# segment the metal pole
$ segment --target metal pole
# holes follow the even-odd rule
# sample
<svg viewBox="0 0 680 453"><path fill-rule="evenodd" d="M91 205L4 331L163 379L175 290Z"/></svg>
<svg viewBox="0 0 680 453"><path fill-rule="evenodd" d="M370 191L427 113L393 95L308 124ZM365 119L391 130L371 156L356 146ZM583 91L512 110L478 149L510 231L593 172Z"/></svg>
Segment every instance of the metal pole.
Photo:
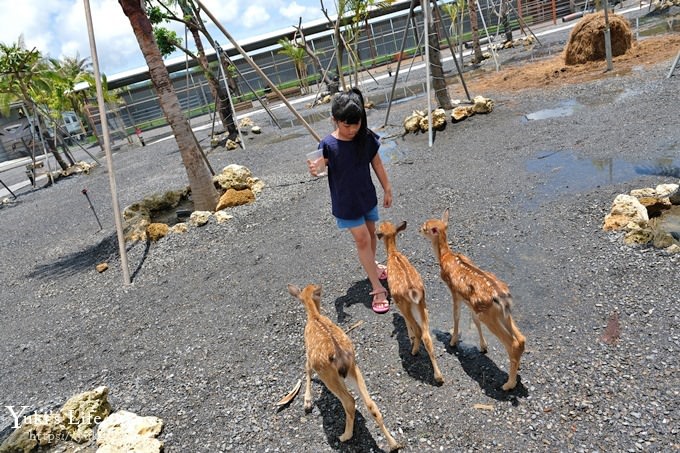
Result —
<svg viewBox="0 0 680 453"><path fill-rule="evenodd" d="M12 191L10 187L9 187L1 180L0 179L0 184L2 184L8 192L12 195L15 200L17 197L13 191Z"/></svg>
<svg viewBox="0 0 680 453"><path fill-rule="evenodd" d="M117 194L115 176L113 170L112 157L109 133L104 101L103 91L99 69L98 60L89 0L83 0L84 4L91 54L94 76L96 87L98 107L100 118L105 118L102 122L102 133L104 141L104 149L106 157L110 188L112 199L112 206L116 228L124 284L128 285L131 283L128 264L127 255L119 205Z"/></svg>
<svg viewBox="0 0 680 453"><path fill-rule="evenodd" d="M605 49L607 65L607 68L605 72L613 70L612 55L611 41L611 37L608 16L608 0L604 0L604 8L605 28L604 32L605 44Z"/></svg>
<svg viewBox="0 0 680 453"><path fill-rule="evenodd" d="M90 199L86 188L83 188L81 192L86 198L90 208L92 211L97 222L99 226L99 230L100 232L103 228L98 216L92 203Z"/></svg>
<svg viewBox="0 0 680 453"><path fill-rule="evenodd" d="M387 126L389 116L391 108L392 99L393 99L398 77L399 75L399 70L401 65L402 57L404 51L408 33L411 22L411 18L413 14L414 6L415 8L414 2L412 2L406 22L405 30L404 31L400 48L399 56L397 61L397 65L393 81L390 95L384 123L383 127Z"/></svg>
<svg viewBox="0 0 680 453"><path fill-rule="evenodd" d="M428 143L429 147L432 147L433 141L432 118L432 113L430 89L430 48L429 31L430 13L429 9L430 5L429 0L421 1L421 8L423 12L424 30L424 36L426 37L425 44L426 75L427 107L428 129Z"/></svg>
<svg viewBox="0 0 680 453"><path fill-rule="evenodd" d="M296 110L274 84L255 63L243 49L215 17L205 6L201 0L196 0L197 5L201 7L206 14L231 43L234 47L243 57L246 62L257 72L259 76L265 80L270 87L279 97L282 101L289 109L293 114L310 133L319 143L321 138L300 114Z"/></svg>

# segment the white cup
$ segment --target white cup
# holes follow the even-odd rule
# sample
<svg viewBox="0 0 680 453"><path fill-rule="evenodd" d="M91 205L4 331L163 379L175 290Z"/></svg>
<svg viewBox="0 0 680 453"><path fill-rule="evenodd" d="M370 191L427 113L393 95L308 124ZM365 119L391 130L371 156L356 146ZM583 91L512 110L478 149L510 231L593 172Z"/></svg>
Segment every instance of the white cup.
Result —
<svg viewBox="0 0 680 453"><path fill-rule="evenodd" d="M319 177L327 175L325 160L323 156L323 152L321 148L314 151L306 154L306 158L308 162L311 162L314 166L316 172L316 176Z"/></svg>

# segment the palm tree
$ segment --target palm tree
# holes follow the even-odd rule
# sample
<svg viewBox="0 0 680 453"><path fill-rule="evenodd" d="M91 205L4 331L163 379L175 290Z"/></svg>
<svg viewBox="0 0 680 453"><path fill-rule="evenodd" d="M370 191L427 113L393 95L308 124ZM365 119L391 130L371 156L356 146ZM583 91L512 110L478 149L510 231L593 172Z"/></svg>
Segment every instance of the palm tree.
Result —
<svg viewBox="0 0 680 453"><path fill-rule="evenodd" d="M297 45L303 49L310 58L317 69L328 89L333 94L337 92L337 84L331 79L321 63L319 56L308 44L302 26L302 19L300 16L299 20L293 40Z"/></svg>
<svg viewBox="0 0 680 453"><path fill-rule="evenodd" d="M150 78L158 96L160 105L176 139L188 177L195 209L213 211L218 201L218 193L212 181L212 175L203 157L202 152L190 126L180 107L179 100L175 92L166 67L159 49L154 40L152 26L141 5L139 0L119 0L119 3L129 20L149 69Z"/></svg>
<svg viewBox="0 0 680 453"><path fill-rule="evenodd" d="M331 20L322 0L321 1L321 9L323 13L333 27L336 46L336 67L340 81L343 90L347 89L342 68L342 63L345 49L349 52L356 80L360 64L360 58L358 50L359 39L361 32L361 24L368 25L367 21L371 7L385 8L392 4L396 0L385 0L381 1L371 0L336 0L336 5L337 16L335 21ZM346 18L345 16L351 12L353 16Z"/></svg>
<svg viewBox="0 0 680 453"><path fill-rule="evenodd" d="M200 9L190 0L156 0L157 7L149 8L150 21L155 25L154 30L155 38L164 57L179 49L199 64L208 83L209 88L216 102L219 115L223 126L228 133L229 139L234 139L239 133L233 115L233 111L228 93L210 69L200 34L204 35L211 45L216 47L215 42L208 32L206 27L200 16ZM157 25L161 22L171 20L184 24L192 35L196 48L195 54L185 47L175 33ZM172 6L179 6L181 14L177 14L173 11ZM225 74L230 77L234 74L225 69Z"/></svg>
<svg viewBox="0 0 680 453"><path fill-rule="evenodd" d="M459 46L460 59L462 62L462 55L463 51L462 46L462 36L463 32L462 21L462 17L464 14L465 4L465 0L458 0L455 2L443 4L440 6L450 18L451 24L449 28L449 32L455 45Z"/></svg>
<svg viewBox="0 0 680 453"><path fill-rule="evenodd" d="M61 168L65 171L68 167L49 137L45 124L35 105L37 100L47 98L53 90L54 83L59 80L58 74L53 71L37 49L27 50L24 44L23 36L20 36L17 43L10 45L0 44L0 111L8 116L11 102L22 101L27 111L27 117L36 123L32 126L39 132Z"/></svg>
<svg viewBox="0 0 680 453"><path fill-rule="evenodd" d="M306 92L308 88L307 79L307 71L304 59L306 53L304 48L296 41L292 41L287 38L285 38L278 41L278 43L282 48L278 53L289 57L293 61L297 76L304 91Z"/></svg>

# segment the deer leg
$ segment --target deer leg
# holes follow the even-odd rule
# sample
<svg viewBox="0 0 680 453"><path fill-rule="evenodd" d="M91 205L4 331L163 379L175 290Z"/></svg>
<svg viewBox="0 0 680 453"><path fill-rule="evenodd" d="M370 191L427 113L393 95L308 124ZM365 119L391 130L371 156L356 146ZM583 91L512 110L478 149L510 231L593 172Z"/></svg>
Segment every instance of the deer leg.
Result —
<svg viewBox="0 0 680 453"><path fill-rule="evenodd" d="M432 341L429 330L429 325L427 317L423 317L423 322L420 328L421 332L422 341L431 361L433 369L435 381L440 384L444 384L444 379L440 370L438 366L434 350Z"/></svg>
<svg viewBox="0 0 680 453"><path fill-rule="evenodd" d="M408 309L402 312L407 326L408 332L412 347L411 352L412 355L417 355L420 349L420 328L413 316L413 314L407 311Z"/></svg>
<svg viewBox="0 0 680 453"><path fill-rule="evenodd" d="M312 407L311 381L312 369L308 358L305 365L306 379L304 401L304 406L305 412L311 411Z"/></svg>
<svg viewBox="0 0 680 453"><path fill-rule="evenodd" d="M502 309L492 309L480 316L480 318L493 334L497 336L504 346L509 356L509 360L508 381L501 387L505 391L511 390L516 386L517 380L517 374L519 367L520 359L524 349L524 337L518 338L514 335L512 327L514 323L509 315L505 317Z"/></svg>
<svg viewBox="0 0 680 453"><path fill-rule="evenodd" d="M348 373L347 378L356 388L360 395L366 407L387 440L390 451L398 449L400 446L387 429L384 424L383 417L379 409L368 393L364 379L359 368L355 365Z"/></svg>
<svg viewBox="0 0 680 453"><path fill-rule="evenodd" d="M413 326L413 320L406 315L403 315L407 329L407 333L412 347L411 352L412 355L416 355L418 352L420 346L418 337L417 336L415 330Z"/></svg>
<svg viewBox="0 0 680 453"><path fill-rule="evenodd" d="M329 370L323 374L317 372L329 391L331 391L340 401L344 409L346 418L345 423L345 428L343 434L339 436L339 441L344 442L352 438L356 410L354 397L349 392L342 377L334 370Z"/></svg>
<svg viewBox="0 0 680 453"><path fill-rule="evenodd" d="M456 294L452 292L453 306L453 328L451 332L450 331L451 335L450 346L454 348L457 344L459 339L459 331L460 309L460 300Z"/></svg>
<svg viewBox="0 0 680 453"><path fill-rule="evenodd" d="M485 353L488 351L488 346L483 334L479 318L477 314L471 308L471 315L478 332L480 343L480 352Z"/></svg>

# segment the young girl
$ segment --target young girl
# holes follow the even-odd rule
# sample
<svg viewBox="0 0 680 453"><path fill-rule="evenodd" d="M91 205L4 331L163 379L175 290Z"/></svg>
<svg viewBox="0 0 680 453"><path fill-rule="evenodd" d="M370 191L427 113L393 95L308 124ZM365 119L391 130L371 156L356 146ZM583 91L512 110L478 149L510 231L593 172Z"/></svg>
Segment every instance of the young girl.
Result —
<svg viewBox="0 0 680 453"><path fill-rule="evenodd" d="M368 128L362 93L356 87L347 92L342 92L335 96L331 108L332 116L336 129L319 143L328 169L328 177L332 206L332 212L339 228L348 228L355 242L359 259L371 284L372 308L377 313L385 313L390 309L386 290L379 280L387 278L386 269L375 261L377 241L375 233L375 224L379 220L376 190L371 177L370 167L372 167L384 191L383 207L388 208L392 205L391 185L378 152L380 144L377 135ZM316 170L312 162L307 162L311 175L316 177Z"/></svg>

